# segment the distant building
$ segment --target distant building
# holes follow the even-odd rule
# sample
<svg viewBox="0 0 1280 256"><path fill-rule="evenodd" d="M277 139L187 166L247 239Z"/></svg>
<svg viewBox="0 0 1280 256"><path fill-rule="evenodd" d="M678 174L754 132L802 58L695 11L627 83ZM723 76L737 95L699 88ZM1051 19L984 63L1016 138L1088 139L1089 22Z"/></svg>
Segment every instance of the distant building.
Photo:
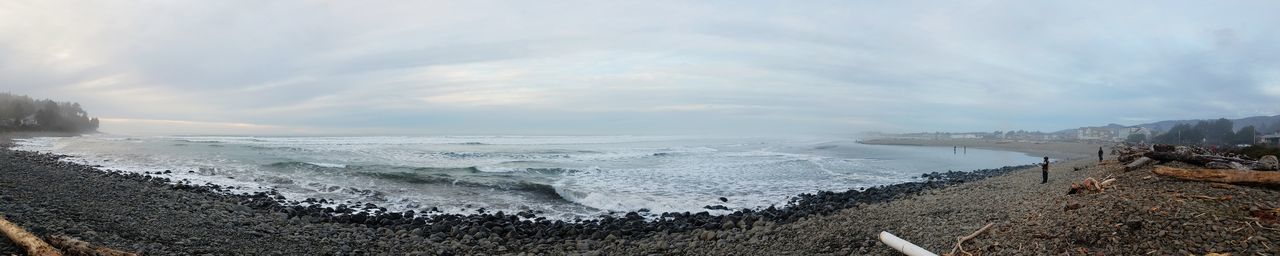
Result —
<svg viewBox="0 0 1280 256"><path fill-rule="evenodd" d="M19 120L19 126L37 126L38 122L35 116L35 114L32 114Z"/></svg>
<svg viewBox="0 0 1280 256"><path fill-rule="evenodd" d="M1105 141L1113 141L1116 137L1117 131L1109 128L1101 127L1083 127L1078 129L1077 134L1077 139L1080 140Z"/></svg>
<svg viewBox="0 0 1280 256"><path fill-rule="evenodd" d="M1144 138L1150 139L1152 132L1148 129L1142 127L1138 127L1134 126L1136 127L1131 127L1121 128L1117 130L1117 137L1113 140L1119 142L1127 140L1130 136L1136 134L1140 134L1144 136Z"/></svg>
<svg viewBox="0 0 1280 256"><path fill-rule="evenodd" d="M950 138L955 139L976 139L980 138L980 136L976 134L972 134L970 133L968 134L952 134L951 133Z"/></svg>
<svg viewBox="0 0 1280 256"><path fill-rule="evenodd" d="M1261 136L1258 137L1261 143L1268 145L1266 146L1275 147L1280 146L1280 132Z"/></svg>

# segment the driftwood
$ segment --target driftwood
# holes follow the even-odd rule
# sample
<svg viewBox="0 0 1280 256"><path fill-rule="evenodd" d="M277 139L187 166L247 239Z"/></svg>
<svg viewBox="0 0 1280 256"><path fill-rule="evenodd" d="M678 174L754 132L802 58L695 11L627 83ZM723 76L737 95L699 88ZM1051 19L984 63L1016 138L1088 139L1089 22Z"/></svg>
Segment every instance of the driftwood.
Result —
<svg viewBox="0 0 1280 256"><path fill-rule="evenodd" d="M1280 186L1280 172L1252 171L1212 169L1187 169L1164 166L1158 166L1152 171L1160 175L1172 177L1185 180L1217 182L1222 183L1240 184Z"/></svg>
<svg viewBox="0 0 1280 256"><path fill-rule="evenodd" d="M68 255L103 256L138 256L138 254L129 252L121 251L101 246L94 245L66 236L55 235L48 238L50 244L64 251Z"/></svg>
<svg viewBox="0 0 1280 256"><path fill-rule="evenodd" d="M1106 188L1113 186L1113 185L1116 180L1116 178L1110 178L1104 180L1098 184L1098 188L1100 192L1101 191Z"/></svg>
<svg viewBox="0 0 1280 256"><path fill-rule="evenodd" d="M963 250L962 244L967 241L972 239L985 232L992 227L995 223L989 223L985 225L985 226L971 234L963 237L958 237L958 241L953 249L948 255L952 255L952 256L956 255L957 251L967 254L969 254Z"/></svg>
<svg viewBox="0 0 1280 256"><path fill-rule="evenodd" d="M1068 192L1068 194L1074 194L1081 193L1087 191L1100 192L1104 192L1106 188L1114 186L1115 178L1110 178L1100 182L1095 179L1091 177L1087 177L1089 178L1084 179L1082 183L1078 183L1072 182L1071 188Z"/></svg>
<svg viewBox="0 0 1280 256"><path fill-rule="evenodd" d="M1125 171L1129 171L1137 169L1142 167L1146 165L1152 161L1152 159L1144 156L1139 158L1128 164L1126 164L1124 169Z"/></svg>
<svg viewBox="0 0 1280 256"><path fill-rule="evenodd" d="M937 255L929 251L885 231L882 231L879 235L879 239L885 244L901 252L905 255L912 256L937 256Z"/></svg>
<svg viewBox="0 0 1280 256"><path fill-rule="evenodd" d="M1143 156L1160 161L1176 161L1203 166L1215 160L1201 155L1180 154L1172 152L1148 152Z"/></svg>
<svg viewBox="0 0 1280 256"><path fill-rule="evenodd" d="M1255 166L1259 166L1258 161L1243 159L1236 157L1230 157L1199 154L1184 154L1168 152L1149 152L1143 155L1154 160L1165 161L1177 161L1202 166L1208 166L1212 163L1220 163L1215 165L1219 166L1223 165L1228 166L1238 165L1246 169Z"/></svg>
<svg viewBox="0 0 1280 256"><path fill-rule="evenodd" d="M43 241L38 237L30 233L0 216L0 230L11 240L16 244L26 249L28 255L37 256L62 256L61 252Z"/></svg>

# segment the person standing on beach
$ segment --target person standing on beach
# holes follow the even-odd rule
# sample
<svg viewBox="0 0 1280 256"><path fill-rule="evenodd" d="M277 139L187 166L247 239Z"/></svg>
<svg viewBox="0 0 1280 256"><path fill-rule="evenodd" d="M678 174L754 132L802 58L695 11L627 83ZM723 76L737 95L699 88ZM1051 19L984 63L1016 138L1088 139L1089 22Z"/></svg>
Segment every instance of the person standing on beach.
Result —
<svg viewBox="0 0 1280 256"><path fill-rule="evenodd" d="M1044 156L1044 161L1042 165L1042 182L1041 184L1047 183L1048 172L1049 168L1049 160L1047 156Z"/></svg>
<svg viewBox="0 0 1280 256"><path fill-rule="evenodd" d="M1099 162L1102 162L1103 160L1103 158L1104 152L1102 147L1099 147L1098 154Z"/></svg>

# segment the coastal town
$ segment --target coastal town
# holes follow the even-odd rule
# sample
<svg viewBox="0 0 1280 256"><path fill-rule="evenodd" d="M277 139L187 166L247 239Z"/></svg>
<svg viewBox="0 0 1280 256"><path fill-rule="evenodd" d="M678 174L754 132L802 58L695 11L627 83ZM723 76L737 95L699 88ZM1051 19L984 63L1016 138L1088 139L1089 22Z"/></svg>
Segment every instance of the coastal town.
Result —
<svg viewBox="0 0 1280 256"><path fill-rule="evenodd" d="M1016 130L985 132L927 132L894 134L874 132L865 134L869 138L919 139L936 140L978 140L1020 142L1075 142L1098 143L1157 143L1244 147L1255 145L1275 148L1280 146L1280 121L1260 128L1251 125L1235 128L1233 134L1214 136L1225 132L1204 132L1208 126L1212 126L1216 123L1229 127L1236 126L1231 120L1220 119L1216 120L1182 121L1164 121L1179 123L1174 125L1155 123L1151 124L1127 126L1115 124L1092 127L1081 127L1052 132ZM1275 117L1254 117L1258 118L1277 118ZM1195 131L1195 135L1187 131Z"/></svg>

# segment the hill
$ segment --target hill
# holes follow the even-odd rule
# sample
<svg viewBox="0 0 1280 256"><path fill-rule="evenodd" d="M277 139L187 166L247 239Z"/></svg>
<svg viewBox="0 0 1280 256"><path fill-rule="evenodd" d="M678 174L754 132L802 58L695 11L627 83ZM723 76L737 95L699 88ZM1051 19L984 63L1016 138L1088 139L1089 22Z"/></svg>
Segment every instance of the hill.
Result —
<svg viewBox="0 0 1280 256"><path fill-rule="evenodd" d="M25 95L17 95L9 93L0 93L0 132L17 131L61 132L80 133L95 132L99 126L99 119L91 118L79 103L69 102L58 102L47 99L34 99Z"/></svg>
<svg viewBox="0 0 1280 256"><path fill-rule="evenodd" d="M1249 126L1254 126L1256 130L1262 133L1267 134L1275 132L1280 129L1280 114L1273 116L1256 116L1237 119L1229 119L1233 124L1233 130L1237 130ZM1213 121L1217 119L1195 119L1191 120L1169 120L1136 125L1154 131L1167 131L1180 124L1193 125L1201 121Z"/></svg>

